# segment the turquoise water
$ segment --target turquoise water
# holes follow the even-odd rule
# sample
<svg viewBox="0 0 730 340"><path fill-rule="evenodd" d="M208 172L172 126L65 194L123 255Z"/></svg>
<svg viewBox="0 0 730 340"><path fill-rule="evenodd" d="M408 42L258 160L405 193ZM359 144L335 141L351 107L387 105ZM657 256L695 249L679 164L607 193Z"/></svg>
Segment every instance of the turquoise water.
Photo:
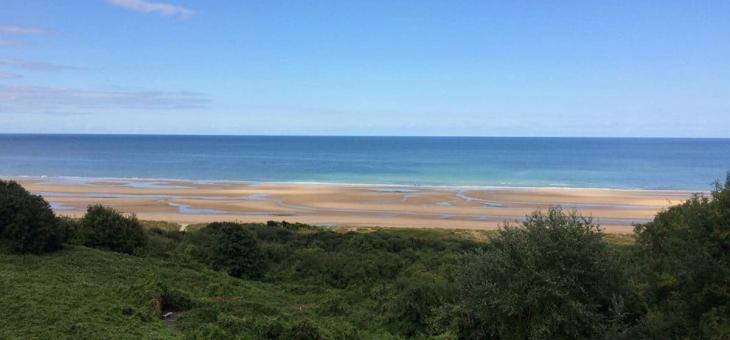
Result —
<svg viewBox="0 0 730 340"><path fill-rule="evenodd" d="M364 137L222 136L88 135L0 135L0 176L58 176L261 181L390 184L438 185L585 187L708 190L714 180L723 179L730 168L730 139L644 139L622 138L518 138Z"/></svg>

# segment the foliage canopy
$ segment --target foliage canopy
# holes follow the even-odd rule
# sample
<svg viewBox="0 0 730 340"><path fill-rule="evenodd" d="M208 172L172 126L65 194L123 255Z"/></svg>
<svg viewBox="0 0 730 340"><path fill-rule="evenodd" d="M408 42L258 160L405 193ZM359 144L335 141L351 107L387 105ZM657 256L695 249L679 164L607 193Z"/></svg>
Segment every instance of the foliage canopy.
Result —
<svg viewBox="0 0 730 340"><path fill-rule="evenodd" d="M260 249L257 240L251 232L245 229L240 224L227 222L217 222L208 225L200 231L203 242L201 250L203 261L207 262L213 269L226 271L232 276L237 277L252 278L250 279L260 278L264 271L265 267L265 260L264 255Z"/></svg>
<svg viewBox="0 0 730 340"><path fill-rule="evenodd" d="M141 224L135 216L124 216L119 212L111 208L100 205L88 206L87 212L80 221L78 233L76 237L78 243L91 247L108 249L114 251L123 253L132 254L137 250L143 248L147 241L147 235Z"/></svg>
<svg viewBox="0 0 730 340"><path fill-rule="evenodd" d="M41 253L61 249L64 238L64 231L59 225L54 214L49 205L41 196L33 195L14 181L0 181L0 235L11 240L16 251L21 252Z"/></svg>
<svg viewBox="0 0 730 340"><path fill-rule="evenodd" d="M718 185L709 197L696 195L684 203L670 208L658 214L652 222L637 226L635 230L641 258L645 265L642 271L645 284L643 292L650 309L645 319L649 334L664 338L730 338L730 173L724 185Z"/></svg>
<svg viewBox="0 0 730 340"><path fill-rule="evenodd" d="M619 309L623 300L622 274L617 265L612 261L608 246L598 228L591 220L572 213L567 214L558 208L552 208L545 213L536 212L519 226L506 225L493 237L484 251L469 257L459 283L462 307L461 311L460 336L464 338L477 339L491 338L504 339L568 339L591 338L603 333L604 328L621 312Z"/></svg>

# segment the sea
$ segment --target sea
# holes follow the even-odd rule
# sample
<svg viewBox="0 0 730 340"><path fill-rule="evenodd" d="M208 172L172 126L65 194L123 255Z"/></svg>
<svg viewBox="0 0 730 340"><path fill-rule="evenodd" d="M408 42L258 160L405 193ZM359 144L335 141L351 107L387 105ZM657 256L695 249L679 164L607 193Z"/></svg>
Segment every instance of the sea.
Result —
<svg viewBox="0 0 730 340"><path fill-rule="evenodd" d="M287 182L408 185L427 186L540 187L647 189L706 191L712 189L714 181L724 181L730 166L730 139L630 138L540 138L484 137L367 137L323 136L214 136L170 135L94 135L0 134L0 177L35 176L62 177L183 179L206 181Z"/></svg>

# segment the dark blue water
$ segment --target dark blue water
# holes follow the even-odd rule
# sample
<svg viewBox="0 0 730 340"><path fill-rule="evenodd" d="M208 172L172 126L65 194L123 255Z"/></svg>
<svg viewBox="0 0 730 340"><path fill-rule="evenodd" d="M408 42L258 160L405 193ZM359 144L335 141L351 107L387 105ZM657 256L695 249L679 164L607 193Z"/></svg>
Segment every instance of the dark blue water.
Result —
<svg viewBox="0 0 730 340"><path fill-rule="evenodd" d="M730 169L730 139L640 139L618 138L478 138L394 137L184 136L93 135L0 135L0 176L57 176L167 178L184 179L395 184L444 185L525 186L635 188L707 190L715 180L724 179L726 171Z"/></svg>

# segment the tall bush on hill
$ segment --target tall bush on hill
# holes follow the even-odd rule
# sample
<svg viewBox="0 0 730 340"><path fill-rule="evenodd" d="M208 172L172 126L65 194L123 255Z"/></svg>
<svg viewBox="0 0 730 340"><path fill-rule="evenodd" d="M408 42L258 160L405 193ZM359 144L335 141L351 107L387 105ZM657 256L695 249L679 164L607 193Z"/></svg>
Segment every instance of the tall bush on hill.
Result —
<svg viewBox="0 0 730 340"><path fill-rule="evenodd" d="M254 278L259 278L264 272L266 264L266 259L258 244L257 240L252 233L239 224L227 222L216 222L208 225L200 231L202 238L202 245L201 254L202 260L210 265L213 269L226 271L230 275L235 277Z"/></svg>
<svg viewBox="0 0 730 340"><path fill-rule="evenodd" d="M59 225L53 212L48 203L40 196L31 194L15 181L0 181L0 236L10 239L16 251L21 252L41 253L61 249L64 238L63 230Z"/></svg>
<svg viewBox="0 0 730 340"><path fill-rule="evenodd" d="M652 338L679 338L730 339L730 172L724 185L718 185L709 197L697 195L684 203L670 208L658 214L652 222L637 226L635 230L641 258L646 264L645 270L646 288L644 292L649 308L645 321L645 325Z"/></svg>
<svg viewBox="0 0 730 340"><path fill-rule="evenodd" d="M622 313L623 297L622 275L617 265L612 262L609 249L597 225L593 224L590 218L585 218L573 213L567 214L558 208L552 208L545 213L536 212L519 226L504 226L493 239L485 250L470 257L459 280L461 299L459 326L459 338L474 339L568 339L592 338L602 336L610 325L619 322Z"/></svg>
<svg viewBox="0 0 730 340"><path fill-rule="evenodd" d="M141 224L135 216L125 216L111 208L100 205L94 205L88 207L87 211L84 217L80 220L76 237L78 242L84 245L91 247L108 249L113 251L131 254L144 247L147 241L147 237Z"/></svg>

